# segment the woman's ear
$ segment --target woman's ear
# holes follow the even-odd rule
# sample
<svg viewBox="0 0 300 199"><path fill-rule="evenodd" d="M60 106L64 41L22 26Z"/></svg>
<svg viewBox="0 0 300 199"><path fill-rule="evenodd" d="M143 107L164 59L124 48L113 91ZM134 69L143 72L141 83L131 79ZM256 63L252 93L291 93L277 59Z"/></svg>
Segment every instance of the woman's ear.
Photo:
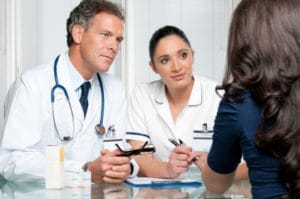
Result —
<svg viewBox="0 0 300 199"><path fill-rule="evenodd" d="M149 61L149 65L154 73L158 73L157 72L156 68L153 62L151 61Z"/></svg>
<svg viewBox="0 0 300 199"><path fill-rule="evenodd" d="M82 26L78 24L77 24L73 26L72 31L72 36L75 44L80 44L82 39L82 36L84 32L84 30Z"/></svg>

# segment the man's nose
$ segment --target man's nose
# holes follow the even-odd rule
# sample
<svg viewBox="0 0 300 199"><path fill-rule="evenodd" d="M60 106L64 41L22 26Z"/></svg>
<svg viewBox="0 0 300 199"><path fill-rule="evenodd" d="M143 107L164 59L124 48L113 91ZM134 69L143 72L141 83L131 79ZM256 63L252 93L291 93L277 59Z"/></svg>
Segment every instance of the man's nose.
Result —
<svg viewBox="0 0 300 199"><path fill-rule="evenodd" d="M118 51L119 47L119 42L115 39L117 38L112 38L109 43L109 49L111 49L112 50L115 55L117 51Z"/></svg>

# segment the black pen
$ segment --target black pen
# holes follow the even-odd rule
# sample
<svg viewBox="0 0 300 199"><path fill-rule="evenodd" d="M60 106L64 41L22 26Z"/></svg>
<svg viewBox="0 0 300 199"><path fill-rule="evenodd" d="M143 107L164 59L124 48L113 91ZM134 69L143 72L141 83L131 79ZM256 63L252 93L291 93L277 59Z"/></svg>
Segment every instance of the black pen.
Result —
<svg viewBox="0 0 300 199"><path fill-rule="evenodd" d="M173 145L177 147L178 146L180 145L177 141L176 139L170 138L169 139L169 140Z"/></svg>
<svg viewBox="0 0 300 199"><path fill-rule="evenodd" d="M155 180L150 182L153 184L169 184L180 183L183 181L177 180L173 181L175 180Z"/></svg>
<svg viewBox="0 0 300 199"><path fill-rule="evenodd" d="M180 141L179 142L175 139L171 138L169 138L169 140L174 146L185 145L183 141L181 139L177 139Z"/></svg>
<svg viewBox="0 0 300 199"><path fill-rule="evenodd" d="M184 142L180 139L179 138L179 143L180 145L184 145Z"/></svg>
<svg viewBox="0 0 300 199"><path fill-rule="evenodd" d="M179 144L176 139L170 138L169 139L169 140L173 145L177 147L177 146L182 145L184 145L184 143L180 138L179 140ZM200 159L198 158L200 157L195 157L191 160L194 162Z"/></svg>

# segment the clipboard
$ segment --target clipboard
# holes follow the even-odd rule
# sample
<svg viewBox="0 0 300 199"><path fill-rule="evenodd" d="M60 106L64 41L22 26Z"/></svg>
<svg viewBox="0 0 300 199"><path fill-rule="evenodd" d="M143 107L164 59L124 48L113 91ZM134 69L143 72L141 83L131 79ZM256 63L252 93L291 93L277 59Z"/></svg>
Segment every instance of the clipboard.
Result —
<svg viewBox="0 0 300 199"><path fill-rule="evenodd" d="M169 187L170 188L186 186L190 186L197 187L202 186L202 183L198 180L181 178L169 179L160 178L140 177L132 177L134 178L129 178L124 182L132 186L137 187L146 187L161 188L165 188Z"/></svg>

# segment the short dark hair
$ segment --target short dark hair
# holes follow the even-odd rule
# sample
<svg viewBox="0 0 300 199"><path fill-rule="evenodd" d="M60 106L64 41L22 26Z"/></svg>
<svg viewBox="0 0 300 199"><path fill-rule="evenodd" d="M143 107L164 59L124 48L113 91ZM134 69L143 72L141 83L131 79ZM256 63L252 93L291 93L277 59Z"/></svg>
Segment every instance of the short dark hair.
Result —
<svg viewBox="0 0 300 199"><path fill-rule="evenodd" d="M104 12L115 15L116 16L123 21L124 21L123 11L122 8L115 4L109 1L103 0L82 0L71 12L68 19L67 20L66 26L67 34L67 44L69 48L74 42L72 35L72 29L75 25L79 24L80 25L86 30L89 28L90 22L94 17L97 14Z"/></svg>
<svg viewBox="0 0 300 199"><path fill-rule="evenodd" d="M168 25L163 27L162 27L155 31L152 36L149 43L149 53L150 59L153 63L154 55L154 53L156 49L158 42L163 38L172 35L176 35L183 39L188 45L190 48L191 46L191 45L187 37L183 31L177 27Z"/></svg>

